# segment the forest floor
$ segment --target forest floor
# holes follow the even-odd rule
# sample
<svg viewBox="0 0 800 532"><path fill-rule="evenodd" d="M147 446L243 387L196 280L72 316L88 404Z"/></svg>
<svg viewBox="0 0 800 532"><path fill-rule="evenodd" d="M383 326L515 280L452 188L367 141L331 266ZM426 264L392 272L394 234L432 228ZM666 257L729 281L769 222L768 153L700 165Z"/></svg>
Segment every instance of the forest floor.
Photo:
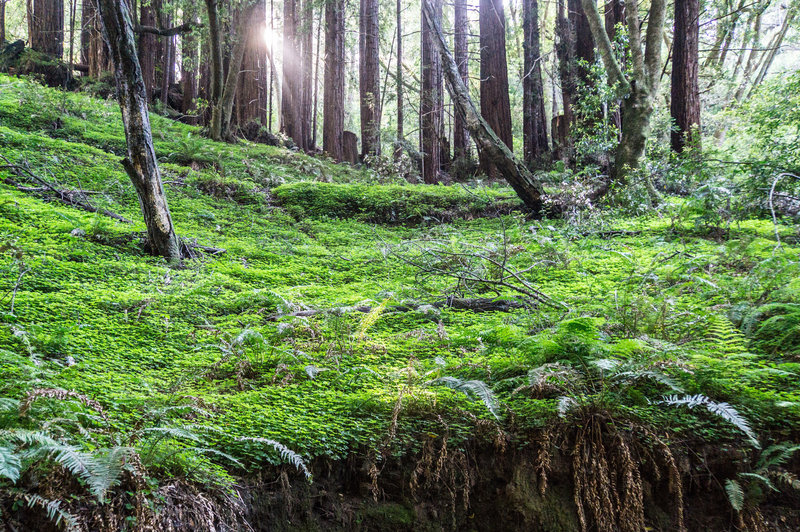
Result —
<svg viewBox="0 0 800 532"><path fill-rule="evenodd" d="M452 474L451 497L468 507L470 468L488 464L468 454L477 447L515 455L551 427L577 426L596 415L614 422L620 433L668 443L674 455L692 457L688 466L678 462L689 508L690 484L715 495L719 522L739 522L725 500L725 480L736 480L744 487L745 509L764 501L780 510L772 523L797 517L796 495L770 495L738 472L756 472L760 448L800 438L800 273L798 228L778 225L764 218L719 225L703 218L677 197L659 212L637 217L605 210L580 222L527 219L508 188L421 187L270 146L210 143L194 128L153 115L153 130L169 203L178 234L189 243L226 250L217 254L194 247L197 257L176 268L148 255L140 243L144 229L135 193L119 162L126 149L117 104L0 75L0 155L0 261L0 397L19 400L33 390L57 388L76 392L102 404L105 426L84 412L81 430L54 420L48 428L90 450L125 441L136 448L153 477L222 486L282 464L287 456L263 439L275 440L303 458L315 480L334 489L330 464L350 463L361 483L350 490L369 499L394 493L399 510L370 517L390 529L414 529L413 489L381 484L381 471L391 460L422 487L422 478ZM449 296L511 300L526 305L506 312L480 312L435 306ZM81 412L80 406L42 400L22 420L3 414L1 429ZM133 221L128 223L63 204L57 197L75 198ZM703 468L711 447L724 457L724 466ZM466 529L470 511L457 513L453 503L453 527ZM797 473L797 461L777 464L771 473ZM537 303L524 294L532 286L550 299ZM587 499L586 519L604 519ZM464 460L449 469L436 461Z"/></svg>

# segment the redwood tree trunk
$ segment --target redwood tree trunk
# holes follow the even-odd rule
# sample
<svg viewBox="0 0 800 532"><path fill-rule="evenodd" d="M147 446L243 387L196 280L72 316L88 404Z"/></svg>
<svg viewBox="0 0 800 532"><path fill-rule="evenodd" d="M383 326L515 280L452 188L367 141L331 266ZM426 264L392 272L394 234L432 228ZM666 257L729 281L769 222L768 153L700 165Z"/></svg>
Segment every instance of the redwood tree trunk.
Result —
<svg viewBox="0 0 800 532"><path fill-rule="evenodd" d="M360 0L359 65L361 130L362 144L362 158L368 155L380 155L380 130L381 116L379 46L379 0Z"/></svg>
<svg viewBox="0 0 800 532"><path fill-rule="evenodd" d="M542 159L549 151L547 136L547 127L544 104L540 46L540 41L538 17L538 0L523 0L524 52L523 107L523 124L524 158L527 165L531 166Z"/></svg>
<svg viewBox="0 0 800 532"><path fill-rule="evenodd" d="M503 0L480 0L480 35L481 79L480 88L481 114L502 142L513 152L513 143L506 52L506 25L503 4ZM491 178L496 177L496 169L490 158L481 152L481 168Z"/></svg>
<svg viewBox="0 0 800 532"><path fill-rule="evenodd" d="M303 147L303 136L300 113L302 83L300 75L300 53L297 41L297 0L284 0L283 66L283 84L281 106L282 122L282 131L291 138L298 147Z"/></svg>
<svg viewBox="0 0 800 532"><path fill-rule="evenodd" d="M98 10L103 22L103 30L113 57L117 90L127 142L127 156L123 164L137 192L147 230L149 243L153 253L176 262L180 260L180 245L173 226L162 184L153 143L147 105L147 97L141 69L137 55L128 0L97 0Z"/></svg>
<svg viewBox="0 0 800 532"><path fill-rule="evenodd" d="M302 21L300 30L302 50L301 70L302 68L301 81L302 88L301 93L300 114L302 137L302 149L306 151L313 151L312 141L313 99L313 17L314 7L313 0L304 0L302 8Z"/></svg>
<svg viewBox="0 0 800 532"><path fill-rule="evenodd" d="M694 144L699 141L700 105L698 77L699 71L699 0L675 0L674 39L672 61L671 116L675 123L671 135L671 144L673 151L681 153L687 143Z"/></svg>
<svg viewBox="0 0 800 532"><path fill-rule="evenodd" d="M64 9L62 0L28 0L28 18L30 47L35 50L60 59L63 54L64 28Z"/></svg>
<svg viewBox="0 0 800 532"><path fill-rule="evenodd" d="M468 41L469 25L467 7L467 0L455 0L454 9L454 57L462 80L467 87L469 86ZM466 128L462 117L457 112L454 118L453 129L454 160L469 158L469 134Z"/></svg>
<svg viewBox="0 0 800 532"><path fill-rule="evenodd" d="M340 163L343 159L343 152L342 137L344 125L344 103L345 81L344 69L345 59L345 27L344 0L328 0L325 5L325 51L324 74L323 115L323 151L336 161Z"/></svg>
<svg viewBox="0 0 800 532"><path fill-rule="evenodd" d="M266 71L262 64L266 61L266 44L259 30L263 28L266 16L264 0L258 2L246 20L241 21L243 26L248 25L247 37L243 36L247 41L238 82L239 86L236 95L236 122L241 128L251 122L261 122L262 113L262 93L267 84L264 75Z"/></svg>
<svg viewBox="0 0 800 532"><path fill-rule="evenodd" d="M397 51L396 74L397 119L397 137L395 145L394 155L395 161L399 161L403 152L404 130L404 121L405 117L404 108L403 64L403 36L402 13L402 0L397 0L396 5L396 29Z"/></svg>
<svg viewBox="0 0 800 532"><path fill-rule="evenodd" d="M5 42L5 0L0 0L0 46Z"/></svg>
<svg viewBox="0 0 800 532"><path fill-rule="evenodd" d="M147 96L148 102L152 101L152 97L153 91L157 84L156 66L161 62L162 56L162 51L158 35L148 33L144 33L139 35L139 44L138 55ZM159 26L161 7L161 0L152 0L149 2L142 2L140 9L140 25L145 26L155 27Z"/></svg>
<svg viewBox="0 0 800 532"><path fill-rule="evenodd" d="M181 35L181 44L182 66L181 79L183 98L181 111L184 115L183 121L192 125L197 125L199 121L196 112L196 102L198 95L198 83L199 55L198 42L194 32L188 32ZM196 0L191 0L184 12L184 23L195 22L197 17Z"/></svg>
<svg viewBox="0 0 800 532"><path fill-rule="evenodd" d="M422 170L423 182L430 184L438 183L441 166L441 142L443 127L443 92L442 83L443 77L440 51L435 41L434 29L429 24L423 24L422 33L422 74L420 104L420 140L423 166ZM442 0L431 0L430 4L437 24L441 24L442 10Z"/></svg>

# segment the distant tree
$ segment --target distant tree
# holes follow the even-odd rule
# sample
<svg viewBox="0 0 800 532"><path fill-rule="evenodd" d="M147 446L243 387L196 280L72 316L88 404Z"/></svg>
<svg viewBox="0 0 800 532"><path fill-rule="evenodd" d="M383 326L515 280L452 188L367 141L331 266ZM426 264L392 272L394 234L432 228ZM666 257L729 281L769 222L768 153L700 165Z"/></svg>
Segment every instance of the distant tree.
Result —
<svg viewBox="0 0 800 532"><path fill-rule="evenodd" d="M403 66L404 55L403 48L402 0L397 0L396 5L396 38L397 44L396 77L397 121L397 137L395 145L394 155L395 161L399 160L403 152L404 130L404 121L405 117L404 108L404 103Z"/></svg>
<svg viewBox="0 0 800 532"><path fill-rule="evenodd" d="M139 36L138 51L139 49L139 62L141 66L143 79L144 80L148 101L152 101L153 92L159 81L157 77L157 65L163 61L163 46L158 36L153 33L144 33ZM160 21L162 6L162 0L140 1L140 26L149 27L156 27L160 25Z"/></svg>
<svg viewBox="0 0 800 532"><path fill-rule="evenodd" d="M443 90L442 85L443 77L440 51L435 41L434 29L429 25L423 24L422 33L421 91L420 98L420 144L422 155L422 175L424 183L433 184L438 182L441 165L441 142L443 130ZM441 24L442 10L442 0L431 0L430 5L437 24Z"/></svg>
<svg viewBox="0 0 800 532"><path fill-rule="evenodd" d="M310 152L314 150L312 125L313 121L313 89L314 85L313 72L314 51L313 46L314 6L314 0L303 0L300 19L301 23L299 28L301 52L301 89L300 116L302 136L301 149Z"/></svg>
<svg viewBox="0 0 800 532"><path fill-rule="evenodd" d="M63 55L64 29L64 11L63 0L27 0L27 12L30 47L35 50L60 59Z"/></svg>
<svg viewBox="0 0 800 532"><path fill-rule="evenodd" d="M172 261L180 261L180 246L174 228L164 192L152 138L147 99L141 69L137 55L130 8L127 0L97 0L97 8L102 20L103 30L114 62L117 91L127 143L127 158L123 160L123 165L136 190L147 229L148 241L153 253Z"/></svg>
<svg viewBox="0 0 800 532"><path fill-rule="evenodd" d="M467 0L455 0L454 5L454 57L463 82L469 87L469 52L468 47L469 25L467 6ZM453 128L453 145L455 160L469 158L469 133L461 116L457 112L454 117Z"/></svg>
<svg viewBox="0 0 800 532"><path fill-rule="evenodd" d="M524 57L523 100L523 128L524 158L526 163L531 166L542 159L549 151L547 136L547 126L545 114L542 77L538 9L538 0L523 0Z"/></svg>
<svg viewBox="0 0 800 532"><path fill-rule="evenodd" d="M480 90L481 114L502 142L513 152L513 141L506 50L506 22L502 0L480 0L479 18L480 22ZM485 153L481 153L481 167L488 176L495 177L496 169L490 158Z"/></svg>
<svg viewBox="0 0 800 532"><path fill-rule="evenodd" d="M303 130L301 122L301 91L302 87L300 57L300 48L297 35L298 21L298 11L297 6L298 0L284 0L283 35L283 89L281 105L282 131L292 139L297 146L303 147Z"/></svg>
<svg viewBox="0 0 800 532"><path fill-rule="evenodd" d="M362 158L368 155L379 155L381 151L380 140L381 108L380 85L380 66L379 61L380 51L379 0L360 0L359 35L359 77L360 99Z"/></svg>
<svg viewBox="0 0 800 532"><path fill-rule="evenodd" d="M196 125L200 122L197 113L196 101L198 96L198 72L200 68L198 39L194 32L186 32L181 39L181 50L182 62L181 81L183 97L182 106L183 120L189 124ZM183 13L183 20L184 24L196 21L198 15L197 10L197 0L188 0Z"/></svg>
<svg viewBox="0 0 800 532"><path fill-rule="evenodd" d="M5 9L7 0L0 0L0 46L5 42L6 33L5 14Z"/></svg>
<svg viewBox="0 0 800 532"><path fill-rule="evenodd" d="M699 20L700 4L699 0L675 0L671 82L671 116L674 122L674 128L671 133L671 146L674 152L682 152L687 142L697 144L700 140L697 131L700 125L701 113L699 85Z"/></svg>
<svg viewBox="0 0 800 532"><path fill-rule="evenodd" d="M342 137L344 129L344 104L345 82L344 66L345 62L345 25L344 0L328 0L325 5L325 50L324 73L323 106L323 151L336 161L341 162L344 156L343 152Z"/></svg>

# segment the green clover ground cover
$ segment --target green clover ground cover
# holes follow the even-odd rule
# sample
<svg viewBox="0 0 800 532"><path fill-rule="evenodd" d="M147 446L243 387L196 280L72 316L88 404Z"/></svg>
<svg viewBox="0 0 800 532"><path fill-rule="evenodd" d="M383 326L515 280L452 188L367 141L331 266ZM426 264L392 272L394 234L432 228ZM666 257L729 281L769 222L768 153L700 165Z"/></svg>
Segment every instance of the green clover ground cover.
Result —
<svg viewBox="0 0 800 532"><path fill-rule="evenodd" d="M174 269L144 253L135 234L143 231L135 195L119 163L125 145L116 105L79 94L66 94L0 75L0 154L61 188L89 191L92 202L134 221L129 225L0 185L0 297L0 396L18 399L31 389L53 387L77 391L101 402L119 432L145 422L142 413L154 406L193 405L205 411L192 423L208 428L210 445L239 459L249 469L279 460L277 453L243 437L277 440L304 456L337 458L386 446L397 455L419 448L421 438L446 432L459 442L474 437L476 419L496 419L479 393L465 393L432 383L445 377L484 382L492 391L501 426L519 435L556 419L561 396L602 406L689 438L743 441L739 433L700 411L662 408L657 401L671 390L646 378L620 387L609 369L620 364L645 364L671 377L686 394L700 394L733 404L765 438L779 437L800 420L799 361L790 335L775 349L759 331L760 318L751 318L752 342L735 327L766 303L781 303L790 313L799 293L796 234L785 226L783 247L777 248L770 221L741 221L726 242L707 238L687 218L605 216L583 232L562 221L529 221L519 214L438 224L426 214L463 201L477 203L461 215L478 216L491 201L514 197L505 187L472 193L408 186L391 180L386 186L372 185L370 172L342 167L281 149L244 143L231 146L204 140L197 129L153 116L153 126L168 197L178 234L199 244L227 249L223 255L204 255ZM478 313L423 307L400 313L392 305L431 302L454 292L454 279L425 276L392 253L411 241L457 247L466 243L498 247L504 239L513 251L508 261L542 292L570 307L568 311L544 308L503 313ZM552 393L531 393L531 369L557 363L583 370L582 385L557 382ZM328 309L360 304L379 308L370 314L342 311L306 317L278 316L308 309ZM479 296L516 296L504 288L498 293L485 288ZM387 437L401 398L396 437ZM0 181L13 176L0 168Z"/></svg>

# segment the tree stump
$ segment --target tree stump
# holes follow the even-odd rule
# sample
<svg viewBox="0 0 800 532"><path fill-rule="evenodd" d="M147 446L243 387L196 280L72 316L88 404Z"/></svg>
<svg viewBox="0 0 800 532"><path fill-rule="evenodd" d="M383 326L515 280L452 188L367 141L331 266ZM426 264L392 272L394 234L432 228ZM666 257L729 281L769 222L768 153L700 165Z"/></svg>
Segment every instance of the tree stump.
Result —
<svg viewBox="0 0 800 532"><path fill-rule="evenodd" d="M358 138L356 134L350 131L344 131L342 134L343 158L343 162L346 162L356 166L359 162Z"/></svg>

